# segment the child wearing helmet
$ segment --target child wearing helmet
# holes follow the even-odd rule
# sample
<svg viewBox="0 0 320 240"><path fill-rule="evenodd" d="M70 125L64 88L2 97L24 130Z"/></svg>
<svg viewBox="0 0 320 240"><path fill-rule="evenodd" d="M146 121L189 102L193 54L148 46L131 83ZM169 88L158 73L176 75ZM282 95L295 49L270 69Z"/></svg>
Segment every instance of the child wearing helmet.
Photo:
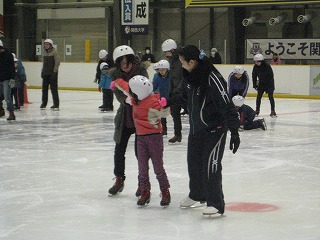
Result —
<svg viewBox="0 0 320 240"><path fill-rule="evenodd" d="M110 87L112 80L109 73L110 71L109 65L105 62L101 62L100 67L101 73L98 88L99 92L102 92L102 98L103 102L102 106L99 107L102 112L114 111L113 110L113 93Z"/></svg>
<svg viewBox="0 0 320 240"><path fill-rule="evenodd" d="M238 65L239 66L235 66L234 70L231 72L228 78L229 93L229 97L232 98L233 96L240 95L244 98L245 98L248 90L249 84L249 77L247 73L247 71L245 71L243 67Z"/></svg>
<svg viewBox="0 0 320 240"><path fill-rule="evenodd" d="M132 114L132 106L126 102L127 97L122 91L117 88L116 87L113 91L114 94L119 103L119 108L114 119L115 128L114 135L115 146L114 157L114 173L116 181L112 187L108 191L110 195L115 195L123 191L125 179L126 179L125 172L125 155L129 139L131 135L135 133L135 128L133 119ZM113 54L113 58L115 63L115 67L110 71L110 75L113 81L120 78L127 82L134 76L139 75L143 76L148 77L148 74L145 68L142 67L140 60L136 57L132 48L126 45L121 45L114 49ZM139 186L135 195L139 196L141 193Z"/></svg>
<svg viewBox="0 0 320 240"><path fill-rule="evenodd" d="M258 116L260 112L260 108L262 96L263 96L264 92L268 94L269 102L270 100L271 111L270 116L273 117L277 117L275 110L275 103L273 95L274 89L275 91L274 76L273 71L271 67L264 59L263 55L261 54L256 54L254 57L255 64L253 68L252 73L253 88L257 91L256 106L256 115Z"/></svg>
<svg viewBox="0 0 320 240"><path fill-rule="evenodd" d="M170 73L170 65L168 61L166 60L161 60L157 63L157 71L154 75L153 80L153 90L154 92L158 92L160 93L160 97L168 98L169 94ZM167 135L167 120L164 116L164 118L161 118L161 121L163 129L162 135Z"/></svg>
<svg viewBox="0 0 320 240"><path fill-rule="evenodd" d="M236 108L239 113L240 117L240 126L239 131L257 129L261 129L265 131L267 128L264 118L255 120L255 111L249 106L245 104L244 103L244 99L241 95L237 95L232 98L233 103L236 107Z"/></svg>
<svg viewBox="0 0 320 240"><path fill-rule="evenodd" d="M162 125L160 119L169 114L169 108L164 109L163 106L167 105L165 98L160 98L160 93L153 93L153 86L149 79L140 75L138 75L131 78L128 83L122 79L118 79L113 82L114 87L122 91L125 95L129 95L131 97L132 113L136 130L137 150L139 173L139 186L141 190L141 194L138 199L137 204L139 206L144 206L150 202L151 194L150 192L151 188L149 177L149 170L148 161L151 158L155 173L159 182L162 198L160 202L160 206L169 206L171 199L169 190L170 186L166 172L163 166L163 150Z"/></svg>
<svg viewBox="0 0 320 240"><path fill-rule="evenodd" d="M100 67L102 63L107 63L108 65L109 70L114 67L114 63L112 59L111 60L108 53L105 49L101 49L98 54L99 60L96 68L96 72L94 82L95 83L99 84L101 77L101 69ZM103 101L106 102L108 101L107 96L103 94ZM106 107L102 104L99 108L100 110L103 108L105 108Z"/></svg>

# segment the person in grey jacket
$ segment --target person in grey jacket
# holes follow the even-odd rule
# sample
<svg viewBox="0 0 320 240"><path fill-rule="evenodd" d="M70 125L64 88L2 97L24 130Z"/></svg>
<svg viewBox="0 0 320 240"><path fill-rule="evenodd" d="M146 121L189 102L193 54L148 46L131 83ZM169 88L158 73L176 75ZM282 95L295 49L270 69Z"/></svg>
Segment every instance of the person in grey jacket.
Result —
<svg viewBox="0 0 320 240"><path fill-rule="evenodd" d="M48 93L49 85L51 90L53 101L53 105L50 109L57 110L58 110L60 101L59 102L58 85L58 70L60 65L60 61L57 50L53 47L53 41L50 39L46 39L44 42L45 53L43 57L43 66L41 74L42 80L43 78L42 87L42 103L40 107L41 109L45 109L47 105L48 99Z"/></svg>
<svg viewBox="0 0 320 240"><path fill-rule="evenodd" d="M135 133L134 123L132 113L131 98L126 95L119 89L115 88L113 91L116 98L120 104L114 119L115 128L114 137L115 144L114 159L114 167L115 183L108 191L110 195L115 195L122 191L124 187L124 182L126 178L125 173L125 154L130 136ZM141 66L140 60L136 57L132 48L126 45L121 45L114 49L113 56L115 67L111 70L110 75L113 81L120 78L128 82L133 76L140 75L148 77L147 70ZM141 195L141 191L139 185L136 194L137 197ZM136 152L136 140L135 142L135 154Z"/></svg>

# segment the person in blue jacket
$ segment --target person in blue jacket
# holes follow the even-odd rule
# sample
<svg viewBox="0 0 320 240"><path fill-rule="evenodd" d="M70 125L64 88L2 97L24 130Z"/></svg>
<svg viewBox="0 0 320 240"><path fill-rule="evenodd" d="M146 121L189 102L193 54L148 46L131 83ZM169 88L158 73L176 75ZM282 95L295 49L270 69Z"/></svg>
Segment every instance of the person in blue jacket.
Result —
<svg viewBox="0 0 320 240"><path fill-rule="evenodd" d="M101 92L102 90L103 98L102 96L103 102L102 107L99 109L102 111L113 111L113 92L110 87L112 80L109 74L109 67L108 63L104 62L103 61L100 65L101 74L100 75L100 79L98 87L99 92Z"/></svg>
<svg viewBox="0 0 320 240"><path fill-rule="evenodd" d="M159 92L160 96L161 97L168 98L169 94L170 76L170 63L166 60L161 60L156 64L157 70L158 71L154 74L153 83L153 91L155 92ZM161 121L163 129L162 135L167 135L167 119L165 118L161 118Z"/></svg>

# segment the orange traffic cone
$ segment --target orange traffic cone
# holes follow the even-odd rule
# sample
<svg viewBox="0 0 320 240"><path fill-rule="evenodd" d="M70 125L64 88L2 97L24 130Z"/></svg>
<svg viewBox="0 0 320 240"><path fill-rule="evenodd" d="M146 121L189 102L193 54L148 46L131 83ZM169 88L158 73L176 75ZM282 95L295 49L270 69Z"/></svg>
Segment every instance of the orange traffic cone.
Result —
<svg viewBox="0 0 320 240"><path fill-rule="evenodd" d="M28 101L27 86L28 85L24 84L24 104L31 104L33 103Z"/></svg>

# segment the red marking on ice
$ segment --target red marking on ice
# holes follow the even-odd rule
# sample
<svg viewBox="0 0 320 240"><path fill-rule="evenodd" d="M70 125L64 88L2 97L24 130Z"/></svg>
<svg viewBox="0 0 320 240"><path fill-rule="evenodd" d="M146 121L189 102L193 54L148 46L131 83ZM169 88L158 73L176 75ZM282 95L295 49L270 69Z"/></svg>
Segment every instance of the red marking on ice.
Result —
<svg viewBox="0 0 320 240"><path fill-rule="evenodd" d="M267 204L263 203L259 203L241 202L236 202L232 203L227 203L225 209L229 211L249 212L266 212L275 211L279 209L279 207L275 205Z"/></svg>

